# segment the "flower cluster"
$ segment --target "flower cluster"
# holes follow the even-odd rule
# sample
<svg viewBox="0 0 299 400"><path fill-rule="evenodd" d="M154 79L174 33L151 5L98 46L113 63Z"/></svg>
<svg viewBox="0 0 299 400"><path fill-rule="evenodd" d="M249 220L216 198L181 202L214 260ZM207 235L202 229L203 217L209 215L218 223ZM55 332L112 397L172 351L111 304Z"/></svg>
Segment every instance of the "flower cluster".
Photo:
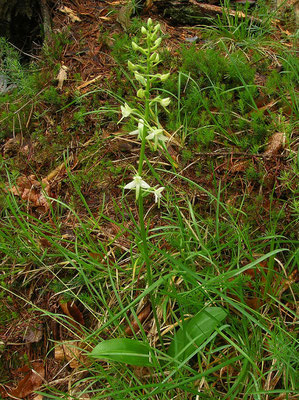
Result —
<svg viewBox="0 0 299 400"><path fill-rule="evenodd" d="M136 191L136 199L138 199L142 190L146 193L153 193L156 201L159 207L164 187L151 187L141 178L145 143L147 142L152 149L156 150L160 147L165 148L165 144L168 140L161 125L159 124L158 117L151 107L159 105L166 109L171 101L169 97L163 98L159 95L153 97L151 94L152 85L158 82L167 80L170 74L168 73L162 74L158 73L154 74L153 72L155 68L160 62L160 57L157 50L160 45L162 40L159 36L161 29L159 24L154 25L150 17L147 22L147 26L140 29L143 36L142 46L132 40L132 49L140 53L139 63L135 64L128 60L128 68L134 75L136 80L139 84L136 95L144 104L142 111L136 108L132 108L126 103L121 108L122 117L120 121L129 116L135 120L137 124L137 128L128 134L136 136L142 142L138 173L134 176L133 180L124 187L124 189L132 189ZM155 124L153 125L150 120L150 115L155 115Z"/></svg>

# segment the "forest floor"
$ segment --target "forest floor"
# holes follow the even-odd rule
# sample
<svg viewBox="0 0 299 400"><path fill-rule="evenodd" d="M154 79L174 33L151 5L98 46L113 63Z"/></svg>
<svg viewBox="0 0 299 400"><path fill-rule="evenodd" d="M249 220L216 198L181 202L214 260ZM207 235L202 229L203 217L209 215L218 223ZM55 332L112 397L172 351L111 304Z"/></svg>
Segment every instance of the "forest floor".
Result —
<svg viewBox="0 0 299 400"><path fill-rule="evenodd" d="M296 337L298 278L298 86L299 78L295 2L287 1L277 10L263 0L205 5L198 24L179 23L183 11L162 10L159 1L148 2L146 8L138 1L66 1L55 2L51 12L53 23L52 32L42 47L29 60L3 40L0 49L0 71L14 87L0 96L1 151L0 240L1 267L0 284L0 398L58 399L209 399L272 400L295 399L297 393L298 345ZM138 138L128 134L137 129L137 121L120 110L126 104L142 113L143 98L135 93L143 86L128 66L128 61L138 66L143 56L132 48L132 40L142 44L141 26L147 26L148 17L160 25L162 42L157 49L160 60L156 73L170 75L151 88L151 98L170 98L171 102L162 108L157 102L145 120L163 131L166 145L146 146L142 177L152 188L163 187L161 200L155 203L151 193L136 203L135 192L123 189L137 173L142 147Z"/></svg>

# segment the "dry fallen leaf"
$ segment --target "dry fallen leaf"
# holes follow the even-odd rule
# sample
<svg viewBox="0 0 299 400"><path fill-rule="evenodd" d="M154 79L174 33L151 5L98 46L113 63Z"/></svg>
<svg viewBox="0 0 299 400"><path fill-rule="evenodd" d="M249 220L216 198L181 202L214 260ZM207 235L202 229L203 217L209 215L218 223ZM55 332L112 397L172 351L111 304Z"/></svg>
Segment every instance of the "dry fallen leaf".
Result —
<svg viewBox="0 0 299 400"><path fill-rule="evenodd" d="M42 339L43 333L43 329L41 324L37 324L36 326L29 326L26 330L24 336L24 341L26 344L30 343L34 343L38 342Z"/></svg>
<svg viewBox="0 0 299 400"><path fill-rule="evenodd" d="M61 90L62 90L63 84L66 79L67 81L67 72L65 72L69 69L64 65L62 65L56 78L58 81L58 89Z"/></svg>
<svg viewBox="0 0 299 400"><path fill-rule="evenodd" d="M27 373L19 383L17 387L9 392L9 396L16 398L20 398L22 399L27 396L34 392L35 390L39 389L42 384L45 374L44 365L40 362L33 362L30 370L28 366L22 370Z"/></svg>
<svg viewBox="0 0 299 400"><path fill-rule="evenodd" d="M83 350L89 346L80 342L72 342L70 343L64 343L55 347L55 360L60 361L66 360L69 364L69 365L72 369L76 369L78 368L83 364L85 365L91 362L88 358L86 354L83 353Z"/></svg>
<svg viewBox="0 0 299 400"><path fill-rule="evenodd" d="M64 303L60 300L60 306L64 314L65 314L71 318L70 322L71 322L74 327L80 330L81 330L81 325L84 325L84 320L83 315L75 303L71 301Z"/></svg>
<svg viewBox="0 0 299 400"><path fill-rule="evenodd" d="M68 7L64 6L58 10L65 14L67 14L69 18L70 18L73 23L77 22L81 22L81 20L73 10Z"/></svg>
<svg viewBox="0 0 299 400"><path fill-rule="evenodd" d="M273 135L272 136L269 141L266 149L264 153L264 155L272 156L273 155L277 154L279 150L285 146L285 134L282 132L278 132Z"/></svg>
<svg viewBox="0 0 299 400"><path fill-rule="evenodd" d="M16 196L20 196L24 200L28 202L30 206L37 207L43 212L49 211L49 203L45 196L45 195L50 195L50 185L47 179L43 179L41 183L36 179L35 175L31 175L29 176L22 176L17 179L17 184L10 189L10 192Z"/></svg>

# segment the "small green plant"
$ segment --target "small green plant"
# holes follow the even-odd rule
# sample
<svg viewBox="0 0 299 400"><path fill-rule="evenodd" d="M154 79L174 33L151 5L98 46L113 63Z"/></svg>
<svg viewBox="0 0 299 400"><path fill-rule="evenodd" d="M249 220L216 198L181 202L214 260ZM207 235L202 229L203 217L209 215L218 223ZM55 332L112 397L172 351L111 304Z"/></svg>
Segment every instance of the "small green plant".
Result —
<svg viewBox="0 0 299 400"><path fill-rule="evenodd" d="M1 89L0 96L0 121L1 127L0 138L5 138L11 136L12 131L16 134L23 131L25 126L29 127L32 111L35 116L36 105L39 99L44 97L39 97L39 93L43 92L45 80L43 75L35 62L25 63L22 59L20 53L7 42L4 38L0 38L0 85ZM48 99L50 103L60 103L59 96L54 93L56 89L53 87L43 93L46 100Z"/></svg>
<svg viewBox="0 0 299 400"><path fill-rule="evenodd" d="M59 107L60 106L63 104L63 96L61 96L60 92L59 94L57 88L53 86L50 86L50 87L46 89L42 95L42 100L44 100L47 104Z"/></svg>
<svg viewBox="0 0 299 400"><path fill-rule="evenodd" d="M46 42L43 47L43 56L45 62L46 62L52 66L56 65L59 60L60 62L60 59L62 55L63 50L66 45L71 43L70 36L70 28L66 28L60 32L52 33L51 37Z"/></svg>

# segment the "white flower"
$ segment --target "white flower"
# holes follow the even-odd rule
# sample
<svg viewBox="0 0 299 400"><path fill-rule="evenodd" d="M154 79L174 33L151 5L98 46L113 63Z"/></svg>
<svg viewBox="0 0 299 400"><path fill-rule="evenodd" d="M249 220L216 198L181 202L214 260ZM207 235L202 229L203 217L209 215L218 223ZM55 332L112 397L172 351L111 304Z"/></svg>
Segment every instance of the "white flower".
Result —
<svg viewBox="0 0 299 400"><path fill-rule="evenodd" d="M137 174L132 178L134 179L123 188L126 189L132 189L136 190L136 201L139 197L141 187L142 188L146 189L150 189L150 186Z"/></svg>
<svg viewBox="0 0 299 400"><path fill-rule="evenodd" d="M133 40L132 42L132 46L133 50L138 51L139 51L143 54L145 55L147 54L147 50L142 48L141 46L137 45L137 42L136 44Z"/></svg>
<svg viewBox="0 0 299 400"><path fill-rule="evenodd" d="M170 104L171 100L168 96L167 98L164 98L160 100L160 104L165 108L166 107Z"/></svg>
<svg viewBox="0 0 299 400"><path fill-rule="evenodd" d="M161 188L154 189L153 194L154 192L155 199L155 203L159 204L158 205L158 208L160 208L160 201L162 197L162 191L166 188L164 187L159 187Z"/></svg>
<svg viewBox="0 0 299 400"><path fill-rule="evenodd" d="M147 140L153 140L154 142L154 150L156 150L159 142L165 142L169 139L164 135L163 134L163 129L155 128L150 128L150 134L147 136L146 137Z"/></svg>
<svg viewBox="0 0 299 400"><path fill-rule="evenodd" d="M138 129L130 132L129 135L137 135L140 140L142 140L143 131L144 127L144 120L140 119L139 120L138 125Z"/></svg>
<svg viewBox="0 0 299 400"><path fill-rule="evenodd" d="M121 106L122 118L126 118L126 117L130 116L130 115L134 110L126 103L125 102L125 106Z"/></svg>
<svg viewBox="0 0 299 400"><path fill-rule="evenodd" d="M153 51L157 49L160 45L162 41L162 39L160 36L159 38L155 40L153 47L152 46L151 51Z"/></svg>
<svg viewBox="0 0 299 400"><path fill-rule="evenodd" d="M132 42L132 46L133 50L136 50L134 51L139 50L139 46L137 44L137 42L136 44L133 40Z"/></svg>
<svg viewBox="0 0 299 400"><path fill-rule="evenodd" d="M156 39L154 43L154 46L158 46L157 47L161 44L162 40L161 36L160 38Z"/></svg>

